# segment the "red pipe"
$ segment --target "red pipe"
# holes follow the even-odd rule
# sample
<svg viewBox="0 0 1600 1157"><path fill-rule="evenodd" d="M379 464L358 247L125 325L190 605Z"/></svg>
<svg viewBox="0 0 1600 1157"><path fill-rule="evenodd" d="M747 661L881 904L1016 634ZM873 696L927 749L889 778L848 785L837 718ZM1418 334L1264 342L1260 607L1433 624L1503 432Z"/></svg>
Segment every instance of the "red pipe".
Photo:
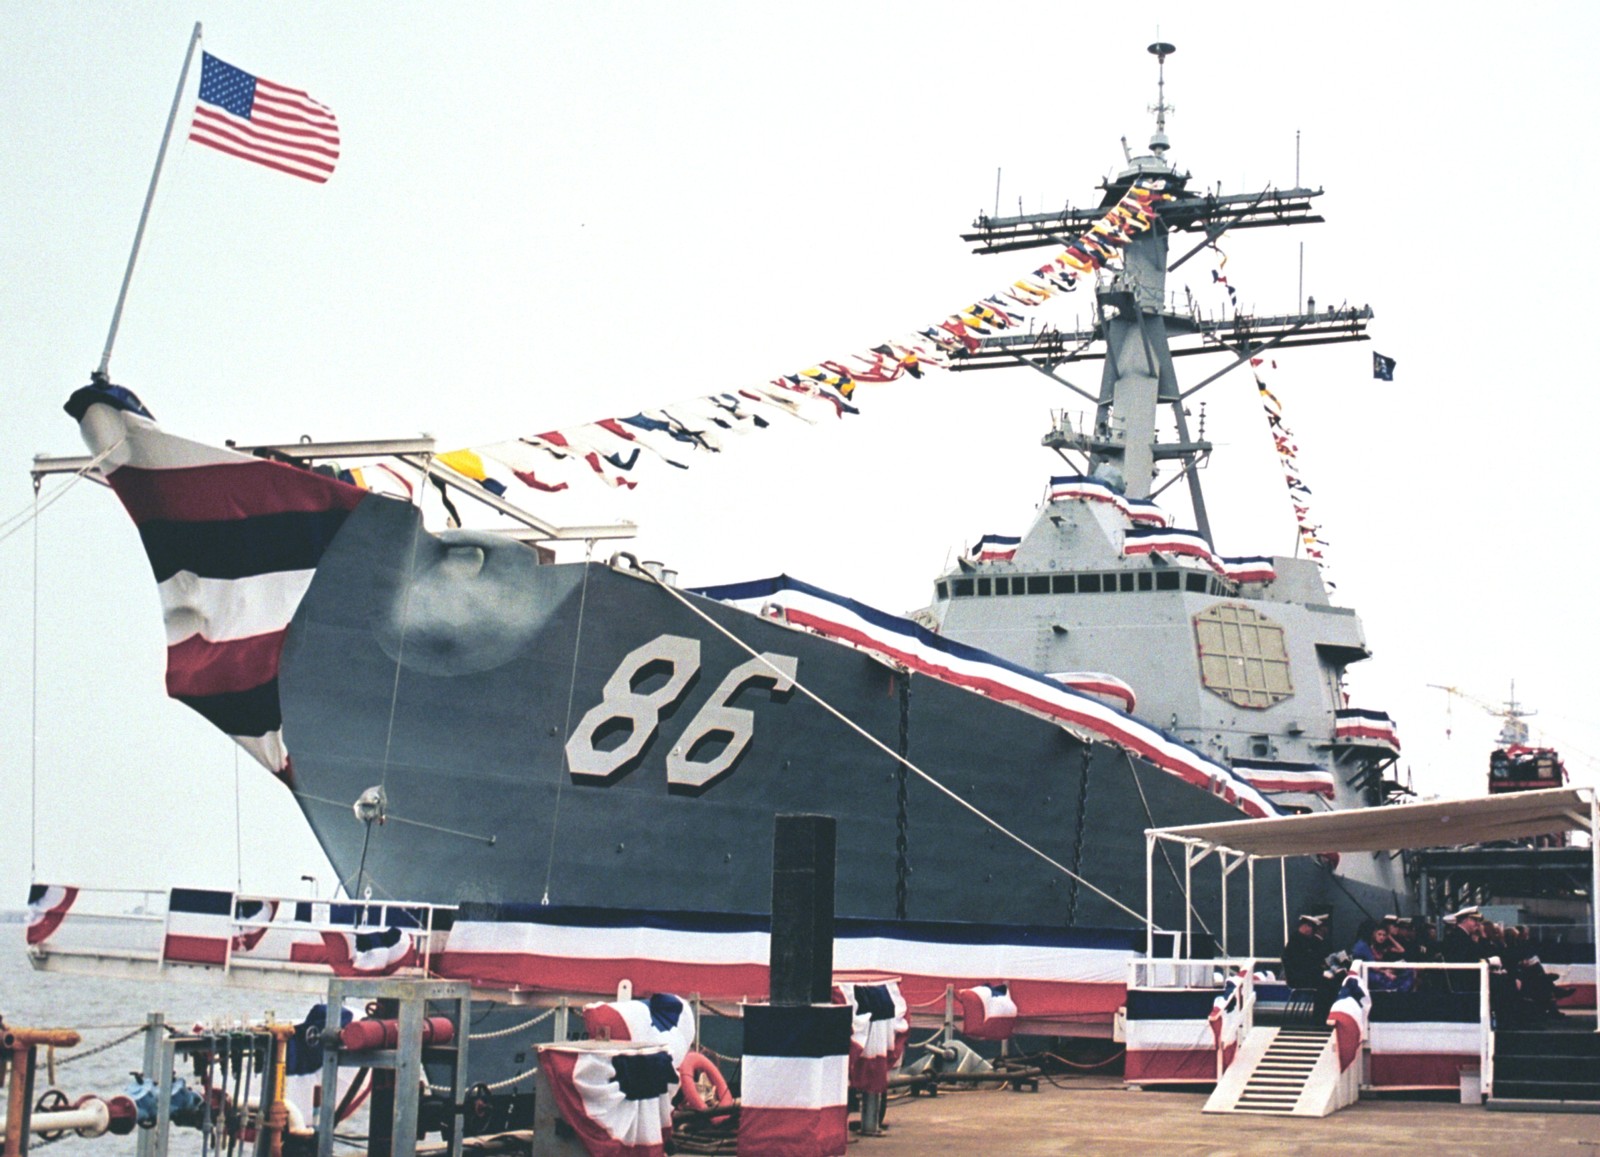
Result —
<svg viewBox="0 0 1600 1157"><path fill-rule="evenodd" d="M398 1045L399 1025L397 1020L369 1018L353 1022L338 1032L341 1048L353 1051L362 1051L381 1048L392 1049ZM423 1020L422 1044L427 1045L445 1045L453 1039L454 1025L446 1017L428 1017Z"/></svg>

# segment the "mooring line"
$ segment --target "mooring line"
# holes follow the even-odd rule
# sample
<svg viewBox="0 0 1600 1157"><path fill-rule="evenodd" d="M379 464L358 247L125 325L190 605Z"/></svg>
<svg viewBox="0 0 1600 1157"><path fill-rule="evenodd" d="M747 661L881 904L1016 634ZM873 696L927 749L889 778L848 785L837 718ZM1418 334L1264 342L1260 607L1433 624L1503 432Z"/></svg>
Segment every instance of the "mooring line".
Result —
<svg viewBox="0 0 1600 1157"><path fill-rule="evenodd" d="M955 803L1007 838L1138 921L1158 931L1163 930L1144 915L1135 911L1049 855L964 798L909 760L903 757L798 680L793 678L793 687L824 710ZM741 649L787 680L792 679L791 673L781 670L763 655L690 601L683 593L642 568L636 573L644 575Z"/></svg>

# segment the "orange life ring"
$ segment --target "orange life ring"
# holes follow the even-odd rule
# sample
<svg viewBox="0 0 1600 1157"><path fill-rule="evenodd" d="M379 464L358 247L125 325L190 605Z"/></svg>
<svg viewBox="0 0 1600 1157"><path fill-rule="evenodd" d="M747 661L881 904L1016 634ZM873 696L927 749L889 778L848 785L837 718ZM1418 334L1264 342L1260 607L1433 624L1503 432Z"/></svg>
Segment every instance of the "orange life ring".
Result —
<svg viewBox="0 0 1600 1157"><path fill-rule="evenodd" d="M730 1106L733 1100L727 1082L719 1068L711 1059L697 1052L690 1051L679 1068L680 1084L686 1107L695 1110ZM697 1084L696 1078L703 1074L711 1083L715 1104L708 1105Z"/></svg>

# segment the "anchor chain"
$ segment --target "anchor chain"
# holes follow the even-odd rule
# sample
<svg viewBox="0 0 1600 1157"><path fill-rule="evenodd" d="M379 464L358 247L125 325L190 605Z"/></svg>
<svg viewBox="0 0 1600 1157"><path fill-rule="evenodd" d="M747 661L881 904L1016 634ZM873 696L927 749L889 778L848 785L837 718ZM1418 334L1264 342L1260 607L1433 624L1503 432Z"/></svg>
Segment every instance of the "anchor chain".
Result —
<svg viewBox="0 0 1600 1157"><path fill-rule="evenodd" d="M1072 876L1070 880L1066 924L1071 926L1076 924L1076 911L1080 892L1078 876L1081 871L1086 814L1086 807L1092 758L1092 747L1085 743L1082 753L1082 763L1078 794L1074 845L1071 863Z"/></svg>

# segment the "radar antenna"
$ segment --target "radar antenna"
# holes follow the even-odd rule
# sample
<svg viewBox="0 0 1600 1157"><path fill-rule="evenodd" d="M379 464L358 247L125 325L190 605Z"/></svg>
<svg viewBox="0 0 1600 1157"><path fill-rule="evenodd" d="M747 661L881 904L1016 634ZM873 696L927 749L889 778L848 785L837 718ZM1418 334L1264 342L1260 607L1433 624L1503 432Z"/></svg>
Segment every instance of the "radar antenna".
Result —
<svg viewBox="0 0 1600 1157"><path fill-rule="evenodd" d="M1170 145L1165 129L1166 116L1168 112L1175 111L1174 107L1167 104L1164 95L1164 63L1167 56L1174 53L1176 49L1172 43L1158 41L1148 46L1148 52L1158 58L1158 103L1149 110L1156 114L1156 131L1150 142L1150 147L1155 156L1163 158Z"/></svg>

